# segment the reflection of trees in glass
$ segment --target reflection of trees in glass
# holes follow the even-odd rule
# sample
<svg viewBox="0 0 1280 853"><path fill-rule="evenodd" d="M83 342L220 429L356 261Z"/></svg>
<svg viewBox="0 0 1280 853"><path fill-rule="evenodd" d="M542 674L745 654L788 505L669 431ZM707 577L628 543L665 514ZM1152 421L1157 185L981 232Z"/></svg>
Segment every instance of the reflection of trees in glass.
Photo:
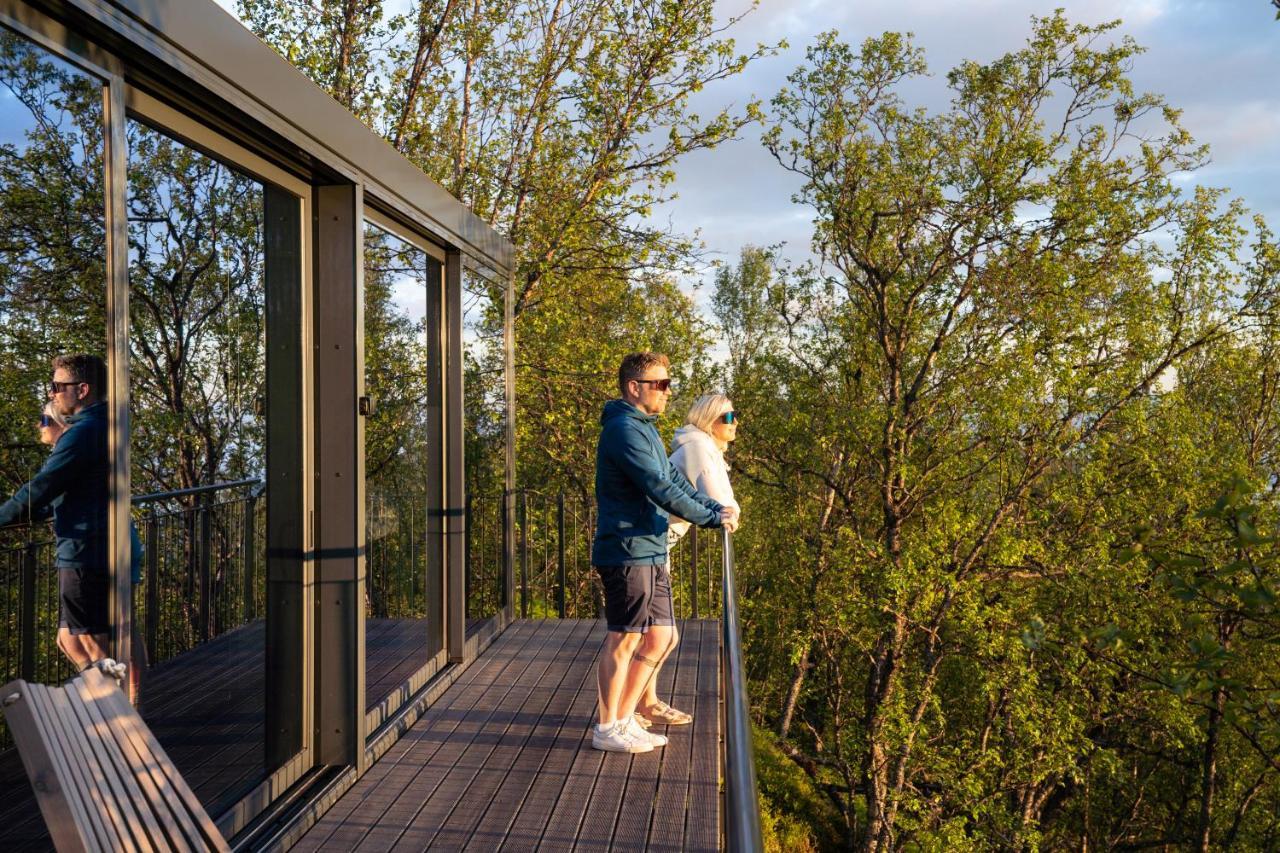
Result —
<svg viewBox="0 0 1280 853"><path fill-rule="evenodd" d="M0 378L0 480L6 492L27 479L43 459L44 451L35 444L34 424L43 403L53 354L77 350L103 354L105 343L105 222L103 196L101 83L13 33L0 28L0 361L4 366Z"/></svg>
<svg viewBox="0 0 1280 853"><path fill-rule="evenodd" d="M364 263L365 393L376 401L376 412L366 420L365 451L366 456L367 532L369 543L369 606L373 617L424 617L425 556L419 541L424 533L428 452L427 396L430 379L426 333L427 253L370 224L365 231Z"/></svg>
<svg viewBox="0 0 1280 853"><path fill-rule="evenodd" d="M260 475L263 468L263 420L255 415L255 405L264 392L263 193L259 183L146 127L129 124L129 208L132 420L134 491L168 490Z"/></svg>

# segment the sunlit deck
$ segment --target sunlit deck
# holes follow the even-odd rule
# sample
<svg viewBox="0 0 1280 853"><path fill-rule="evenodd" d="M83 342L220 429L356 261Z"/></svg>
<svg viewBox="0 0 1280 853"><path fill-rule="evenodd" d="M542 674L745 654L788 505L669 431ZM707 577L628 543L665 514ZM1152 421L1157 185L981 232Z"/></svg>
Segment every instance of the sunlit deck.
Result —
<svg viewBox="0 0 1280 853"><path fill-rule="evenodd" d="M665 749L642 755L605 754L590 748L589 731L595 704L594 665L605 629L595 620L542 620L515 622L423 716L302 838L294 850L645 850L718 850L721 835L719 621L683 621L683 643L662 674L661 693L695 715L694 725L666 729L671 742Z"/></svg>

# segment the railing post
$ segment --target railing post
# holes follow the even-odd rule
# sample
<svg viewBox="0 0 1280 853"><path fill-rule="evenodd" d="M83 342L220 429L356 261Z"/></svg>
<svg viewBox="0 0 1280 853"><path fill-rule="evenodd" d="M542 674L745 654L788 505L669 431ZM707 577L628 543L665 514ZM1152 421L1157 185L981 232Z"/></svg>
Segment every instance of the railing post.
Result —
<svg viewBox="0 0 1280 853"><path fill-rule="evenodd" d="M36 574L36 545L29 542L23 550L21 578L21 621L19 631L21 645L20 664L20 677L28 681L34 681L36 676Z"/></svg>
<svg viewBox="0 0 1280 853"><path fill-rule="evenodd" d="M471 590L473 582L472 575L473 571L472 566L473 499L472 495L468 493L465 500L464 535L464 565L465 569L464 584L463 610L466 618L472 618L471 601Z"/></svg>
<svg viewBox="0 0 1280 853"><path fill-rule="evenodd" d="M745 680L745 670L736 603L736 589L732 543L729 532L722 529L722 642L721 646L722 676L724 686L726 827L727 849L734 851L759 851L763 849L758 800L753 744Z"/></svg>
<svg viewBox="0 0 1280 853"><path fill-rule="evenodd" d="M527 491L521 489L519 515L521 552L520 561L521 611L521 618L528 619L528 496Z"/></svg>
<svg viewBox="0 0 1280 853"><path fill-rule="evenodd" d="M512 539L513 531L510 526L513 519L511 509L513 494L503 490L500 512L501 535L500 540L502 554L499 563L501 574L501 593L496 609L504 611L513 603L512 584L508 583L508 579L512 576L514 568L510 560L514 552Z"/></svg>
<svg viewBox="0 0 1280 853"><path fill-rule="evenodd" d="M198 560L200 585L199 592L199 625L201 641L206 642L211 638L212 608L212 541L212 529L210 507L207 499L201 499L199 503L199 555Z"/></svg>
<svg viewBox="0 0 1280 853"><path fill-rule="evenodd" d="M566 618L566 598L565 521L565 500L563 492L557 494L557 570L558 584L557 603L558 614L561 619Z"/></svg>
<svg viewBox="0 0 1280 853"><path fill-rule="evenodd" d="M159 555L159 525L153 506L146 521L145 547L146 573L145 603L146 608L145 621L145 641L147 654L146 658L149 663L155 662L158 651L157 640L159 617L159 581L158 577Z"/></svg>
<svg viewBox="0 0 1280 853"><path fill-rule="evenodd" d="M698 599L699 595L698 576L699 552L699 529L695 526L691 526L689 532L691 538L690 543L690 550L691 556L690 563L691 569L690 573L691 605L691 618L698 619L699 615Z"/></svg>
<svg viewBox="0 0 1280 853"><path fill-rule="evenodd" d="M255 610L254 579L255 571L254 561L256 552L256 526L255 522L257 497L251 488L246 499L243 517L242 550L243 574L243 622L246 624L256 619Z"/></svg>

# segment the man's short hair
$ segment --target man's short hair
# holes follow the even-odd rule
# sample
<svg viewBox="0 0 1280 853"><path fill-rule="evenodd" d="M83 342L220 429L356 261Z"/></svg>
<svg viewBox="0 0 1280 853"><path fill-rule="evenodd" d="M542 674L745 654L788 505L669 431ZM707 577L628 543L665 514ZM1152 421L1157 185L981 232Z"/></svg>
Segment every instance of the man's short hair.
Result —
<svg viewBox="0 0 1280 853"><path fill-rule="evenodd" d="M106 398L107 371L105 362L101 357L89 354L63 354L55 357L52 362L53 370L63 369L69 373L72 381L90 384L92 397L101 400Z"/></svg>
<svg viewBox="0 0 1280 853"><path fill-rule="evenodd" d="M670 362L666 355L648 351L627 354L622 360L618 374L618 382L620 394L625 397L627 383L632 380L640 378L651 368L658 365L669 368Z"/></svg>

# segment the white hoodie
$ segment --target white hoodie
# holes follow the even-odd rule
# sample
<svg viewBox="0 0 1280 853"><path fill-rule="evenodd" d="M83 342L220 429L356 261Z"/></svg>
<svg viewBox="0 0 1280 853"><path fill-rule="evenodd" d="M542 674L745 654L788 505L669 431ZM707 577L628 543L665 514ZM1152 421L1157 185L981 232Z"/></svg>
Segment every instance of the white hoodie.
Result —
<svg viewBox="0 0 1280 853"><path fill-rule="evenodd" d="M733 493L724 456L711 436L692 424L687 424L676 430L673 439L670 460L690 481L697 489L723 505L739 508ZM691 526L689 522L672 515L669 526L669 542L674 542L684 535Z"/></svg>

